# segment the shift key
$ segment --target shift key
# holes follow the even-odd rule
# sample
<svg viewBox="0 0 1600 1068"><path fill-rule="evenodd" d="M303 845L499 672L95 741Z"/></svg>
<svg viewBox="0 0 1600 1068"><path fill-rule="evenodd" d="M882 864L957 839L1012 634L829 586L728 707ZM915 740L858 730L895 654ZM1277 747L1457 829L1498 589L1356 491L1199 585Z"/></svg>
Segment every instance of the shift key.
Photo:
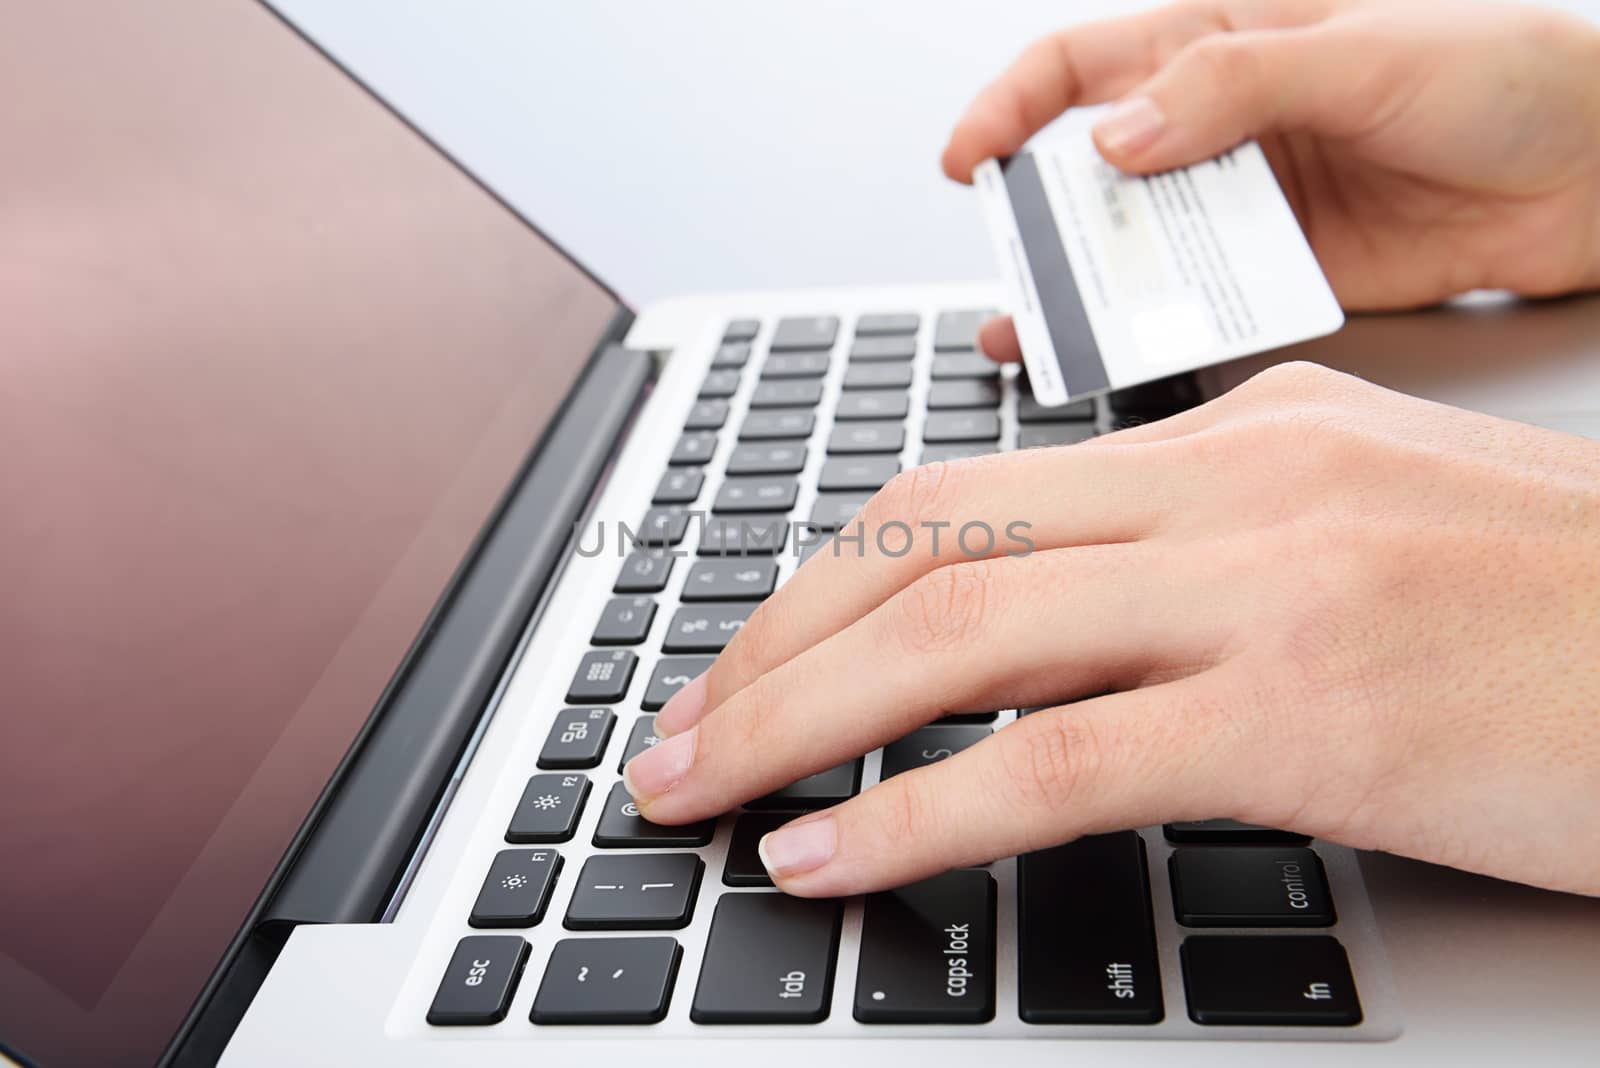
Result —
<svg viewBox="0 0 1600 1068"><path fill-rule="evenodd" d="M1023 855L1019 861L1019 1014L1027 1023L1152 1024L1163 1019L1163 1004L1153 928L1148 874L1143 843L1136 831L1088 836L1062 846Z"/></svg>
<svg viewBox="0 0 1600 1068"><path fill-rule="evenodd" d="M815 1023L827 1018L831 1000L835 961L841 930L842 904L839 900L798 898L776 893L725 893L716 905L690 1016L695 1023Z"/></svg>

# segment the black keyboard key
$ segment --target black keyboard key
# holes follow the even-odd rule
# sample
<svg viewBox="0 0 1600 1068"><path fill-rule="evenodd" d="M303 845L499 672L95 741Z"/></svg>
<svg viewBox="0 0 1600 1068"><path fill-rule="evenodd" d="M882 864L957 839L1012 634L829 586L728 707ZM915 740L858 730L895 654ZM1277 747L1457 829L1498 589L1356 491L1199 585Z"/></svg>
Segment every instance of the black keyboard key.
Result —
<svg viewBox="0 0 1600 1068"><path fill-rule="evenodd" d="M828 1017L843 908L837 899L803 899L775 893L727 893L718 899L690 1014L695 1023L815 1023Z"/></svg>
<svg viewBox="0 0 1600 1068"><path fill-rule="evenodd" d="M1096 416L1096 406L1094 398L1087 398L1052 407L1043 406L1031 393L1025 389L1018 396L1018 421L1024 424L1047 422L1082 421L1093 421Z"/></svg>
<svg viewBox="0 0 1600 1068"><path fill-rule="evenodd" d="M1336 919L1320 858L1311 849L1288 847L1219 846L1215 847L1183 847L1174 851L1169 861L1175 909L1179 922L1189 927L1330 926Z"/></svg>
<svg viewBox="0 0 1600 1068"><path fill-rule="evenodd" d="M868 490L875 491L884 485L900 472L900 464L897 458L890 456L853 456L826 459L822 467L818 482L818 489L823 492L846 490Z"/></svg>
<svg viewBox="0 0 1600 1068"><path fill-rule="evenodd" d="M921 728L883 748L880 781L907 771L936 763L981 741L992 734L991 728L979 726L945 726L935 725Z"/></svg>
<svg viewBox="0 0 1600 1068"><path fill-rule="evenodd" d="M823 383L814 379L781 379L758 382L750 402L751 409L786 408L814 408L821 400Z"/></svg>
<svg viewBox="0 0 1600 1068"><path fill-rule="evenodd" d="M835 410L835 419L841 421L903 419L909 411L909 400L905 391L890 391L864 390L842 394Z"/></svg>
<svg viewBox="0 0 1600 1068"><path fill-rule="evenodd" d="M681 955L680 945L672 937L562 939L553 948L531 1012L530 1020L537 1025L624 1025L656 1023L666 1017Z"/></svg>
<svg viewBox="0 0 1600 1068"><path fill-rule="evenodd" d="M880 454L897 453L903 449L905 440L905 429L900 423L843 423L835 426L828 439L828 455L853 454Z"/></svg>
<svg viewBox="0 0 1600 1068"><path fill-rule="evenodd" d="M832 316L792 317L779 320L769 346L774 351L806 350L831 348L834 343L839 325L839 318Z"/></svg>
<svg viewBox="0 0 1600 1068"><path fill-rule="evenodd" d="M687 431L708 431L721 429L725 423L729 410L729 402L725 400L698 400L692 405L683 429Z"/></svg>
<svg viewBox="0 0 1600 1068"><path fill-rule="evenodd" d="M936 352L974 349L977 344L977 332L982 323L998 314L992 309L943 312L937 318L935 326L934 348Z"/></svg>
<svg viewBox="0 0 1600 1068"><path fill-rule="evenodd" d="M717 493L713 503L713 512L787 512L794 507L798 493L798 482L792 477L775 476L771 477L739 477L727 479Z"/></svg>
<svg viewBox="0 0 1600 1068"><path fill-rule="evenodd" d="M715 352L710 367L717 369L735 369L742 368L746 363L751 353L751 345L747 342L732 342L724 341Z"/></svg>
<svg viewBox="0 0 1600 1068"><path fill-rule="evenodd" d="M999 451L995 442L988 443L940 444L924 446L917 463L924 464L939 462L951 462L992 454Z"/></svg>
<svg viewBox="0 0 1600 1068"><path fill-rule="evenodd" d="M709 461L717 445L717 437L714 433L694 431L681 435L669 458L669 463L674 466L701 465Z"/></svg>
<svg viewBox="0 0 1600 1068"><path fill-rule="evenodd" d="M984 871L969 869L948 872L897 889L867 895L864 905L859 963L853 1016L862 1023L985 1023L995 1014L996 892L994 880Z"/></svg>
<svg viewBox="0 0 1600 1068"><path fill-rule="evenodd" d="M638 808L622 783L618 782L612 788L602 811L593 839L593 845L603 848L698 848L708 845L713 837L716 821L711 819L687 825L669 826L653 824L639 815Z"/></svg>
<svg viewBox="0 0 1600 1068"><path fill-rule="evenodd" d="M592 645L629 645L641 643L648 634L657 606L652 599L642 596L612 598L606 605L591 637Z"/></svg>
<svg viewBox="0 0 1600 1068"><path fill-rule="evenodd" d="M698 549L701 556L773 556L781 552L786 544L790 525L786 515L735 514L718 514L705 523Z"/></svg>
<svg viewBox="0 0 1600 1068"><path fill-rule="evenodd" d="M802 470L806 462L807 450L803 443L781 443L772 445L758 444L746 444L735 446L727 465L727 474L731 476L746 475L795 474Z"/></svg>
<svg viewBox="0 0 1600 1068"><path fill-rule="evenodd" d="M723 336L723 341L750 341L756 337L760 329L760 319L740 319L731 321L725 328Z"/></svg>
<svg viewBox="0 0 1600 1068"><path fill-rule="evenodd" d="M548 844L566 841L572 837L590 788L587 776L573 773L547 773L531 776L510 822L505 836L507 841L516 844Z"/></svg>
<svg viewBox="0 0 1600 1068"><path fill-rule="evenodd" d="M704 482L704 472L691 467L670 468L659 481L651 502L657 505L680 504L689 504L697 499Z"/></svg>
<svg viewBox="0 0 1600 1068"><path fill-rule="evenodd" d="M849 356L852 361L886 361L909 360L914 357L916 350L915 336L864 336L856 338L849 351Z"/></svg>
<svg viewBox="0 0 1600 1068"><path fill-rule="evenodd" d="M1246 845L1298 846L1307 844L1311 839L1307 836L1228 819L1212 819L1169 823L1164 826L1164 835L1168 841L1181 844L1223 845Z"/></svg>
<svg viewBox="0 0 1600 1068"><path fill-rule="evenodd" d="M954 379L930 383L926 406L930 410L966 409L971 408L995 408L1001 403L1002 395L998 381L979 379Z"/></svg>
<svg viewBox="0 0 1600 1068"><path fill-rule="evenodd" d="M931 378L935 381L957 379L998 379L1000 365L978 352L958 352L936 355L932 361Z"/></svg>
<svg viewBox="0 0 1600 1068"><path fill-rule="evenodd" d="M790 810L823 808L843 802L859 792L864 761L858 758L803 778L774 792L747 802L745 807L752 809L779 809Z"/></svg>
<svg viewBox="0 0 1600 1068"><path fill-rule="evenodd" d="M1092 423L1051 423L1045 424L1023 425L1019 431L1019 448L1034 448L1076 444L1096 436L1096 431Z"/></svg>
<svg viewBox="0 0 1600 1068"><path fill-rule="evenodd" d="M647 511L634 533L635 543L642 546L661 547L676 545L683 540L689 526L689 515L685 509L675 506L656 506Z"/></svg>
<svg viewBox="0 0 1600 1068"><path fill-rule="evenodd" d="M762 381L803 378L819 378L826 374L830 364L829 354L825 352L773 352L762 367Z"/></svg>
<svg viewBox="0 0 1600 1068"><path fill-rule="evenodd" d="M998 717L998 711L982 712L952 713L939 718L937 725L957 725L993 723Z"/></svg>
<svg viewBox="0 0 1600 1068"><path fill-rule="evenodd" d="M867 491L858 491L854 493L824 493L817 496L807 522L817 530L832 531L837 530L847 525L874 494ZM899 539L889 546L895 550L905 539L904 535L889 535Z"/></svg>
<svg viewBox="0 0 1600 1068"><path fill-rule="evenodd" d="M766 559L699 560L693 565L685 582L681 599L686 603L717 601L759 601L770 595L776 587L778 565L775 560Z"/></svg>
<svg viewBox="0 0 1600 1068"><path fill-rule="evenodd" d="M842 386L846 390L870 390L905 389L910 386L913 376L913 365L907 362L888 363L852 363L847 367Z"/></svg>
<svg viewBox="0 0 1600 1068"><path fill-rule="evenodd" d="M663 644L663 651L670 653L719 653L742 627L757 605L750 603L686 605L679 608L670 621Z"/></svg>
<svg viewBox="0 0 1600 1068"><path fill-rule="evenodd" d="M660 741L654 730L655 717L651 715L641 715L636 718L630 732L617 768L619 774L629 761Z"/></svg>
<svg viewBox="0 0 1600 1068"><path fill-rule="evenodd" d="M749 812L738 815L733 827L723 874L723 884L733 887L765 887L773 885L758 852L759 843L762 837L797 817L797 812Z"/></svg>
<svg viewBox="0 0 1600 1068"><path fill-rule="evenodd" d="M931 412L927 415L923 431L923 439L928 444L979 442L992 442L998 440L1000 432L1000 422L998 414L992 411L957 410Z"/></svg>
<svg viewBox="0 0 1600 1068"><path fill-rule="evenodd" d="M427 1023L439 1026L494 1024L505 1018L529 951L528 943L518 935L481 935L461 938L450 960L427 1015Z"/></svg>
<svg viewBox="0 0 1600 1068"><path fill-rule="evenodd" d="M643 708L647 711L658 711L680 689L709 668L715 657L708 656L686 656L682 657L663 657L657 664L646 688L642 703Z"/></svg>
<svg viewBox="0 0 1600 1068"><path fill-rule="evenodd" d="M676 558L661 552L635 548L626 559L613 588L614 592L619 594L660 592L665 588Z"/></svg>
<svg viewBox="0 0 1600 1068"><path fill-rule="evenodd" d="M582 659L567 692L566 700L574 704L609 704L618 702L625 696L637 664L637 656L625 650L590 650Z"/></svg>
<svg viewBox="0 0 1600 1068"><path fill-rule="evenodd" d="M806 438L813 431L816 416L811 410L795 409L772 409L749 412L739 430L739 440L742 442Z"/></svg>
<svg viewBox="0 0 1600 1068"><path fill-rule="evenodd" d="M1038 1024L1154 1024L1164 1015L1144 846L1137 831L1086 836L1068 844L1023 855L1018 862L1019 1013L1024 1022Z"/></svg>
<svg viewBox="0 0 1600 1068"><path fill-rule="evenodd" d="M920 325L920 316L912 311L902 313L871 313L863 315L856 322L855 333L858 337L917 333Z"/></svg>
<svg viewBox="0 0 1600 1068"><path fill-rule="evenodd" d="M542 770L570 770L594 768L601 762L616 721L615 712L605 708L570 708L561 710L553 724L539 755L537 763Z"/></svg>
<svg viewBox="0 0 1600 1068"><path fill-rule="evenodd" d="M560 856L552 849L507 849L496 854L469 917L469 926L480 928L532 927L542 920L562 862Z"/></svg>
<svg viewBox="0 0 1600 1068"><path fill-rule="evenodd" d="M1215 936L1193 936L1183 941L1180 953L1190 1018L1202 1025L1251 1025L1354 1026L1362 1021L1362 1012L1347 955L1337 940L1329 936Z"/></svg>
<svg viewBox="0 0 1600 1068"><path fill-rule="evenodd" d="M586 860L576 882L563 925L572 930L675 929L689 924L703 870L703 862L694 854L649 854L594 856Z"/></svg>
<svg viewBox="0 0 1600 1068"><path fill-rule="evenodd" d="M729 369L714 369L707 374L698 395L700 399L723 399L731 397L737 392L741 376L739 370Z"/></svg>

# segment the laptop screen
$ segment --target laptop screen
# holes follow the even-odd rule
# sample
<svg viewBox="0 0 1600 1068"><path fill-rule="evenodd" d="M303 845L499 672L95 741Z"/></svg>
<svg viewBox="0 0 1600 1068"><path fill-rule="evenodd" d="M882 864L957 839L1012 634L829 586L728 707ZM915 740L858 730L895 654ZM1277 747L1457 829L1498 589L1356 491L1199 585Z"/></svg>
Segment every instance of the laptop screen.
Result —
<svg viewBox="0 0 1600 1068"><path fill-rule="evenodd" d="M615 299L252 0L53 0L7 4L0 42L0 494L0 1047L43 1064L150 1064L175 1031L466 553L619 307Z"/></svg>

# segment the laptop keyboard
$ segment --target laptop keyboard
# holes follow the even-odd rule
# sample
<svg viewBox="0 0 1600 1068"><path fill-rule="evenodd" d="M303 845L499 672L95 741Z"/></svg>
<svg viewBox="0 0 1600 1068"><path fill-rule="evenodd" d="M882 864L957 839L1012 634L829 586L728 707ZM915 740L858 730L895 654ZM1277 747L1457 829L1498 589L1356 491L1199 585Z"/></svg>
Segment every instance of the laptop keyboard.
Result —
<svg viewBox="0 0 1600 1068"><path fill-rule="evenodd" d="M842 939L847 902L790 898L773 890L755 850L761 836L801 813L841 802L874 782L947 758L1033 710L971 711L922 728L874 754L807 777L718 820L670 828L643 821L618 777L623 763L655 742L652 713L704 669L794 565L820 550L903 465L1084 441L1108 425L1109 413L1095 400L1045 409L1027 393L1025 382L975 351L975 331L988 313L974 308L926 317L892 310L859 316L848 333L843 315L730 321L635 533L639 547L622 559L610 600L596 605L589 651L580 657L536 762L464 924L477 930L456 945L426 1017L435 1026L503 1027L519 984L537 984L523 1026L656 1024L683 998L692 1024L815 1024L829 1017L843 953L852 955L851 1015L860 1025L983 1024L1003 1016L1026 1025L1112 1025L1136 1034L1176 1013L1206 1027L1355 1027L1364 1017L1319 848L1302 837L1222 819L1097 835L1018 858L1003 908L994 868L951 871L861 902L858 934ZM1178 983L1158 951L1157 923L1178 936ZM554 924L570 933L535 958L527 932ZM1014 981L999 975L1001 944L1013 946Z"/></svg>

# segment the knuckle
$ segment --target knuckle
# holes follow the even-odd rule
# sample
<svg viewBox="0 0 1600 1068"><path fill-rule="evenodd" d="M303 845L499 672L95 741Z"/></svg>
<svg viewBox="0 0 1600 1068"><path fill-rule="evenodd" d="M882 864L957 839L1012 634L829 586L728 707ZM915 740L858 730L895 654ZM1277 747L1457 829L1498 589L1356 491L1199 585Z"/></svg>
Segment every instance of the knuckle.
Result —
<svg viewBox="0 0 1600 1068"><path fill-rule="evenodd" d="M921 577L896 598L898 613L894 629L913 652L936 652L969 645L982 635L986 618L992 611L993 581L991 567L983 560L937 568Z"/></svg>
<svg viewBox="0 0 1600 1068"><path fill-rule="evenodd" d="M1316 396L1321 390L1345 376L1326 367L1309 361L1295 360L1276 364L1261 371L1241 385L1241 390L1253 395L1300 397Z"/></svg>
<svg viewBox="0 0 1600 1068"><path fill-rule="evenodd" d="M1084 719L1066 711L1058 713L1042 713L1026 719L1022 730L1002 730L997 737L1001 740L999 765L1007 779L1003 787L1024 811L1036 808L1047 814L1055 813L1083 795L1100 773L1104 755L1103 743L1094 727Z"/></svg>
<svg viewBox="0 0 1600 1068"><path fill-rule="evenodd" d="M948 515L964 481L953 465L945 462L935 462L911 468L895 476L868 503L866 513L873 524L878 525L891 521L903 522L915 528L925 521L943 518Z"/></svg>
<svg viewBox="0 0 1600 1068"><path fill-rule="evenodd" d="M1217 84L1237 86L1250 86L1258 82L1259 66L1255 50L1231 34L1213 34L1202 38L1187 46L1180 55L1180 61L1193 68L1199 76L1208 80L1215 79Z"/></svg>
<svg viewBox="0 0 1600 1068"><path fill-rule="evenodd" d="M881 793L878 823L885 836L885 841L903 843L921 840L933 831L935 809L920 782L924 776L918 770L895 777L872 792Z"/></svg>
<svg viewBox="0 0 1600 1068"><path fill-rule="evenodd" d="M709 670L708 691L714 695L730 696L749 681L760 677L776 663L774 633L783 633L782 609L777 599L770 599L756 608L717 657Z"/></svg>
<svg viewBox="0 0 1600 1068"><path fill-rule="evenodd" d="M750 764L750 754L770 752L775 722L783 713L782 692L773 687L763 675L718 707L698 724L700 757L697 762L709 761L721 769Z"/></svg>

